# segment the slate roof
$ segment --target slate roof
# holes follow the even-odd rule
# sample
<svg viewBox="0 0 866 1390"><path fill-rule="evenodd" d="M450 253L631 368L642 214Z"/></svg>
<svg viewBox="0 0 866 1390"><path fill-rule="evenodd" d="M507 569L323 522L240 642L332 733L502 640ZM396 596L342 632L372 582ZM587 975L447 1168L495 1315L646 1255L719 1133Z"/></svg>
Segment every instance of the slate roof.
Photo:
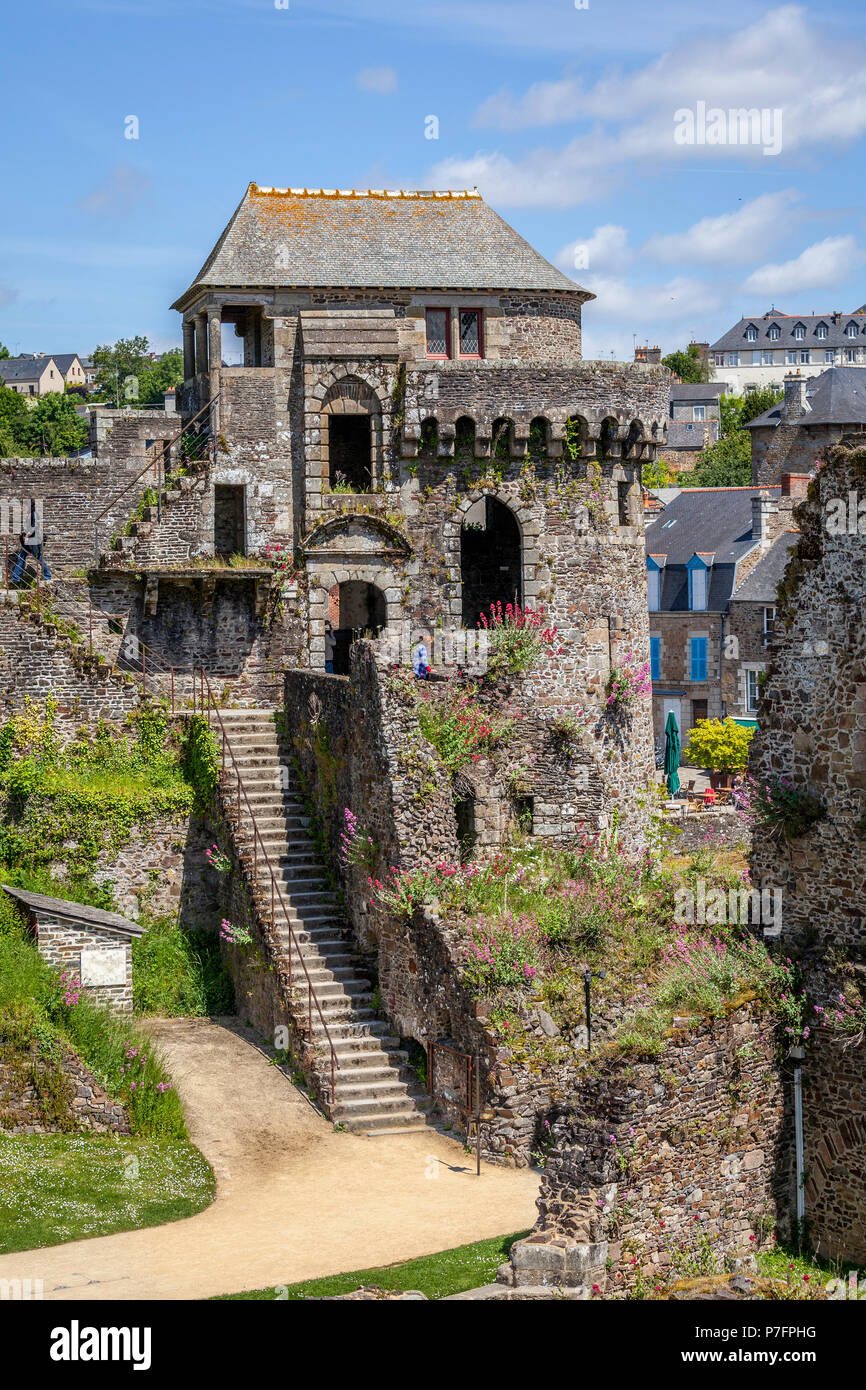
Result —
<svg viewBox="0 0 866 1390"><path fill-rule="evenodd" d="M805 416L797 417L795 423L806 426L830 424L866 424L866 367L830 367L819 375L806 381L806 401L810 408ZM746 428L776 426L784 420L784 400L747 423Z"/></svg>
<svg viewBox="0 0 866 1390"><path fill-rule="evenodd" d="M119 914L57 898L24 890L4 884L0 884L5 891L37 913L49 914L84 924L88 927L130 937L143 935L145 929Z"/></svg>
<svg viewBox="0 0 866 1390"><path fill-rule="evenodd" d="M77 353L53 355L53 359L56 365L65 377L66 374L76 360L83 367L83 362Z"/></svg>
<svg viewBox="0 0 866 1390"><path fill-rule="evenodd" d="M777 587L784 574L792 549L796 546L801 534L796 531L786 531L772 543L767 553L758 563L739 588L732 595L732 602L747 601L768 604L775 604L777 600Z"/></svg>
<svg viewBox="0 0 866 1390"><path fill-rule="evenodd" d="M866 343L866 312L858 311L848 314L830 313L822 315L788 315L772 311L760 315L743 318L712 345L710 351L754 350L769 347L777 349L814 347L823 348L848 346ZM852 321L858 328L858 338L848 338L846 328ZM806 330L804 340L794 338L794 329L801 324ZM757 329L758 336L754 341L747 339L746 332L751 325ZM774 325L781 329L778 339L770 339L769 330ZM827 338L817 337L818 326L824 324L827 329Z"/></svg>
<svg viewBox="0 0 866 1390"><path fill-rule="evenodd" d="M200 287L340 287L551 291L579 295L583 300L595 298L548 262L491 209L477 192L281 189L263 188L251 183L222 235L188 291L171 307L183 308L192 291Z"/></svg>
<svg viewBox="0 0 866 1390"><path fill-rule="evenodd" d="M752 535L752 498L758 490L752 486L739 488L704 488L684 489L666 505L665 510L646 528L646 553L650 555L666 557L660 584L660 612L688 612L688 563L695 554L715 554L709 578L707 611L713 613L725 612L736 583L737 564L757 543ZM780 487L761 489L762 493L778 500Z"/></svg>
<svg viewBox="0 0 866 1390"><path fill-rule="evenodd" d="M47 356L41 357L19 357L0 360L0 377L4 382L11 381L25 382L32 381L38 381L54 359Z"/></svg>
<svg viewBox="0 0 866 1390"><path fill-rule="evenodd" d="M708 437L711 443L716 442L719 436L720 421L714 419L705 421L696 421L668 420L665 449L699 449L704 447L705 434L708 430Z"/></svg>
<svg viewBox="0 0 866 1390"><path fill-rule="evenodd" d="M721 394L728 393L728 383L717 381L706 383L692 383L672 382L670 389L670 399L671 403L683 401L697 403L704 401L711 403L717 402Z"/></svg>

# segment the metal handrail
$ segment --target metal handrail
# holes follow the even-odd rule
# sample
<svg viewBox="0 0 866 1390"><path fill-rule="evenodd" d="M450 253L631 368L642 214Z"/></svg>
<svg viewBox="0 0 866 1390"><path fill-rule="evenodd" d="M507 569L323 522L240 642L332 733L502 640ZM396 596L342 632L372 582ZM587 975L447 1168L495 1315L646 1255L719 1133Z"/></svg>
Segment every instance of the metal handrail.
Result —
<svg viewBox="0 0 866 1390"><path fill-rule="evenodd" d="M237 781L237 818L240 825L241 796L246 806L253 834L253 866L254 882L258 885L258 848L260 844L263 860L271 879L271 924L276 929L276 900L280 903L290 938L290 949L288 953L288 985L290 992L293 987L292 947L297 947L297 954L307 983L308 995L308 1023L311 1047L313 1046L312 1025L312 1007L314 1002L329 1047L331 1072L331 1104L335 1102L336 1071L339 1065L333 1041L318 999L313 990L312 982L290 919L287 906L263 842L236 759L204 668L200 666L201 686L201 706L211 727L211 710L216 717L222 736L222 756L225 770L226 753L230 757L233 771Z"/></svg>
<svg viewBox="0 0 866 1390"><path fill-rule="evenodd" d="M217 392L200 410L183 425L177 438L163 443L160 454L151 456L145 466L136 477L107 504L94 520L95 564L99 564L99 523L110 509L154 467L157 471L157 502L158 512L161 512L162 478L160 466L168 455L170 460L171 449L204 414L211 411L221 392Z"/></svg>

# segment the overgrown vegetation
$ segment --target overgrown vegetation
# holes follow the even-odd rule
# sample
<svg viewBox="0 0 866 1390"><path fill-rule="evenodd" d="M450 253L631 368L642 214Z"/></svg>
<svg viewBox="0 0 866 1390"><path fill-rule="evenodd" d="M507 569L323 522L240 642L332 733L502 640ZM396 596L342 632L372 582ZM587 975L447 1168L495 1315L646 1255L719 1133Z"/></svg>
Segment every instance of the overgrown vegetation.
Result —
<svg viewBox="0 0 866 1390"><path fill-rule="evenodd" d="M31 703L0 725L0 795L3 799L0 826L0 879L10 885L65 897L110 910L115 906L111 883L98 884L92 876L101 853L116 853L130 838L135 827L142 827L158 817L183 817L190 813L196 796L183 771L184 751L182 735L170 725L168 713L162 702L145 705L127 717L125 737L118 737L117 727L103 722L83 726L71 740L64 742L55 728L56 703L49 698L43 710Z"/></svg>
<svg viewBox="0 0 866 1390"><path fill-rule="evenodd" d="M423 737L433 746L443 765L452 775L472 761L476 761L506 740L514 724L514 718L492 711L477 702L478 686L472 682L456 687L448 688L440 699L428 691L424 691L418 709L418 727Z"/></svg>
<svg viewBox="0 0 866 1390"><path fill-rule="evenodd" d="M215 932L182 927L173 915L145 919L146 932L133 942L133 1000L136 1013L166 1016L206 1016L231 1013L234 1006L233 989L221 955L218 936Z"/></svg>

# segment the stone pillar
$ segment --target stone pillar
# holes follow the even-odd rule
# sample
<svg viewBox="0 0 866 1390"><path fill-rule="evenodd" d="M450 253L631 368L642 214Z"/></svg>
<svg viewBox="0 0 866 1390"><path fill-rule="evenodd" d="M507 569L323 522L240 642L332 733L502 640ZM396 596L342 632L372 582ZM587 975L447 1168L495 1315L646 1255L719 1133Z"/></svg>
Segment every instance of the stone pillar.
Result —
<svg viewBox="0 0 866 1390"><path fill-rule="evenodd" d="M207 318L205 314L197 314L194 319L195 335L195 361L196 375L204 375L208 369L207 338Z"/></svg>
<svg viewBox="0 0 866 1390"><path fill-rule="evenodd" d="M218 309L210 312L208 316L208 366L211 373L220 371L221 363L221 314Z"/></svg>
<svg viewBox="0 0 866 1390"><path fill-rule="evenodd" d="M183 337L183 362L184 380L190 380L195 374L195 326L193 320L185 320L182 325Z"/></svg>

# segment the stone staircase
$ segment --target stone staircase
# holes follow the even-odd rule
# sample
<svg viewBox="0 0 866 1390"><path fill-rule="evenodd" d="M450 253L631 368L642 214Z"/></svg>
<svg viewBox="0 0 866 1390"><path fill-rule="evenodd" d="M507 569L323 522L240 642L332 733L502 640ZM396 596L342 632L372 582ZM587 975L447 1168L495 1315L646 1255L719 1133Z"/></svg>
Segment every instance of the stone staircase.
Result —
<svg viewBox="0 0 866 1390"><path fill-rule="evenodd" d="M288 749L281 742L273 710L244 708L219 712L259 830L257 885L260 901L270 909L271 866L282 894L286 912L276 900L276 937L286 970L291 957L294 986L291 1010L296 1023L307 1030L309 1014L307 979L299 958L304 962L337 1056L335 1095L326 1106L330 1118L348 1129L374 1135L424 1128L427 1097L408 1069L408 1055L374 1010L371 985L356 957L349 934L315 846ZM249 871L253 872L253 837L245 801L237 817L231 757L227 757L224 772L224 801L237 853ZM330 1052L325 1027L314 1002L312 1008L312 1033L319 1090L330 1090ZM269 864L262 863L263 848Z"/></svg>

